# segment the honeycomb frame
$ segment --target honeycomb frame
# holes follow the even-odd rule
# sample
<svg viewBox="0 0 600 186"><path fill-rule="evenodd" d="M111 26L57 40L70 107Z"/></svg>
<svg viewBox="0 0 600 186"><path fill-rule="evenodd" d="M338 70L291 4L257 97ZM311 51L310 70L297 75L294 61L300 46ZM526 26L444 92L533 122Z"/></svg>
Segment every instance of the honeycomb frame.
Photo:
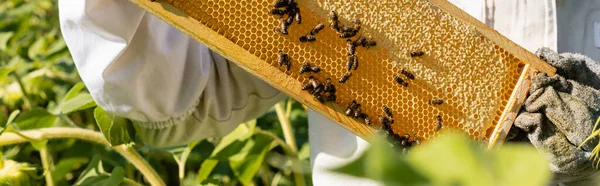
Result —
<svg viewBox="0 0 600 186"><path fill-rule="evenodd" d="M367 140L380 126L376 117L383 115L382 106L389 106L394 113L392 131L397 134L411 134L426 140L438 135L436 117L441 115L444 129L449 128L463 130L475 139L488 141L490 147L502 142L512 124L529 88L531 75L538 71L553 75L556 69L448 2L444 0L386 0L375 3L367 1L297 0L302 16L302 23L289 26L289 35L281 35L272 30L279 25L278 18L267 13L272 7L272 0L217 1L211 0L130 0L171 25L298 101L335 122L355 134ZM301 90L302 85L308 82L308 75L298 73L301 64L307 61L322 68L322 72L313 75L323 82L326 77L336 80L345 73L346 43L328 26L316 35L317 41L304 44L297 39L306 34L318 23L327 24L330 11L337 11L342 23L349 24L354 18L362 20L362 28L358 35L365 35L377 41L377 46L370 48L357 48L357 55L361 65L344 85L335 81L339 99L335 102L320 103L309 93ZM346 116L344 111L353 99L359 102L373 124L368 126L362 121ZM416 75L416 80L408 80L410 87L402 87L394 82L393 75L400 75L400 69L407 69ZM280 49L290 55L292 66L289 71L277 64L277 53ZM443 98L444 104L436 106L427 104L428 99ZM409 53L422 50L426 54L421 57L411 57Z"/></svg>

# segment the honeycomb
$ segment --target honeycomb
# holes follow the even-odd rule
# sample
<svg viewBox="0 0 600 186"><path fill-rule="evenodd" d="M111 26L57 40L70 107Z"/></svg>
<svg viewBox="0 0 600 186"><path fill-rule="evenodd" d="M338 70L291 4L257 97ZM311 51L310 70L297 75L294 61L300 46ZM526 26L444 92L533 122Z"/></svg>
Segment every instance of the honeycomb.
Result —
<svg viewBox="0 0 600 186"><path fill-rule="evenodd" d="M379 128L378 116L384 115L382 107L387 105L393 113L394 122L391 126L394 133L417 135L423 140L437 136L437 115L442 116L443 129L450 128L466 131L473 139L488 140L506 105L524 68L525 63L483 35L471 26L443 11L430 1L424 0L341 1L327 0L297 0L302 16L302 23L289 26L288 35L277 34L273 29L280 24L278 17L267 13L273 6L273 0L245 0L241 1L221 0L158 0L161 6L169 5L181 12L208 28L216 35L224 37L238 48L254 56L259 62L243 58L233 60L255 72L259 71L255 64L267 64L270 69L276 69L275 76L265 77L265 72L257 73L280 89L307 105L321 113L345 117L343 111L354 100L361 104L362 111L367 114L373 128ZM368 36L378 43L372 48L357 47L356 52L360 65L347 82L342 85L336 81L348 71L345 66L347 58L346 39L340 39L335 31L328 26L317 34L315 42L302 43L298 40L320 22L328 25L330 11L335 11L344 25L352 25L351 20L360 19L363 25L358 35ZM310 74L323 82L328 78L333 79L337 90L337 102L323 105L300 91L301 85L308 83L309 74L299 74L299 69L305 61L321 68L321 72ZM394 81L393 76L401 76L402 68L412 72L416 78L408 81L409 87L402 87ZM279 49L289 55L292 65L289 71L277 64ZM443 105L427 104L430 99L444 99ZM421 51L425 54L419 57L411 57L410 52ZM347 120L337 120L337 122L348 127ZM197 36L206 40L210 41L213 36ZM289 78L282 81L274 77ZM363 125L361 120L353 120ZM352 125L357 132L357 126Z"/></svg>

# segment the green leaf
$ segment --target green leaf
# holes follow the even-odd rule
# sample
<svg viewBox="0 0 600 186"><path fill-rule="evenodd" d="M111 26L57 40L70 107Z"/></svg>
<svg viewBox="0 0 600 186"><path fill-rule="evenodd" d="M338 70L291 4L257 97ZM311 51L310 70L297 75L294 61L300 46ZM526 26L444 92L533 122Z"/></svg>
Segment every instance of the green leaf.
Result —
<svg viewBox="0 0 600 186"><path fill-rule="evenodd" d="M39 56L44 54L47 47L47 39L44 37L38 37L36 41L29 47L28 52L28 57L31 59L35 59Z"/></svg>
<svg viewBox="0 0 600 186"><path fill-rule="evenodd" d="M31 110L26 112L25 112L18 117L16 119L14 122L20 131L21 130L28 130L35 129L52 127L58 117L41 108L35 108Z"/></svg>
<svg viewBox="0 0 600 186"><path fill-rule="evenodd" d="M273 140L270 136L262 135L256 135L253 140L250 140L242 150L241 152L229 158L229 164L235 175L242 184L246 185L250 185L252 182L253 177L254 177L262 164L266 155L270 148L271 144Z"/></svg>
<svg viewBox="0 0 600 186"><path fill-rule="evenodd" d="M205 181L210 175L213 170L217 165L219 162L219 160L210 158L203 161L203 162L198 172L198 183L201 183Z"/></svg>
<svg viewBox="0 0 600 186"><path fill-rule="evenodd" d="M35 149L39 151L44 147L47 145L48 140L43 140L39 141L30 141L30 143Z"/></svg>
<svg viewBox="0 0 600 186"><path fill-rule="evenodd" d="M415 167L405 160L402 155L390 146L385 139L379 138L373 141L372 141L370 149L362 155L356 160L346 165L336 169L334 171L358 177L368 178L379 181L387 185L421 185L428 184L428 179L420 172L415 169Z"/></svg>
<svg viewBox="0 0 600 186"><path fill-rule="evenodd" d="M83 82L79 82L73 86L65 95L63 99L63 102L65 102L73 98L79 94L85 87L85 84L84 86Z"/></svg>
<svg viewBox="0 0 600 186"><path fill-rule="evenodd" d="M52 173L53 180L56 182L59 182L65 179L65 176L73 171L78 169L90 161L90 159L86 157L74 157L70 158L61 158L58 162L54 167L54 171Z"/></svg>
<svg viewBox="0 0 600 186"><path fill-rule="evenodd" d="M15 33L11 32L0 32L0 51L5 51L7 47L7 43L13 35Z"/></svg>
<svg viewBox="0 0 600 186"><path fill-rule="evenodd" d="M23 61L20 57L16 56L18 57L13 57L9 62L9 63L1 67L0 68L0 77L4 78L8 76L8 75L19 67L19 64Z"/></svg>
<svg viewBox="0 0 600 186"><path fill-rule="evenodd" d="M107 112L100 107L96 107L94 111L94 117L98 126L105 137L110 144L114 146L123 144L132 143L135 135L135 130L131 122L126 119Z"/></svg>
<svg viewBox="0 0 600 186"><path fill-rule="evenodd" d="M86 109L91 108L96 106L96 104L92 97L89 93L82 93L62 103L60 107L61 113L66 114Z"/></svg>
<svg viewBox="0 0 600 186"><path fill-rule="evenodd" d="M103 186L111 186L120 185L124 178L124 169L121 167L115 167L111 173L110 177L104 182Z"/></svg>
<svg viewBox="0 0 600 186"><path fill-rule="evenodd" d="M100 155L94 155L90 161L89 162L85 169L81 172L80 176L75 183L77 185L83 182L86 178L91 177L97 176L101 174L105 173L102 167Z"/></svg>
<svg viewBox="0 0 600 186"><path fill-rule="evenodd" d="M518 144L505 144L496 152L491 152L493 161L496 168L497 178L495 182L502 185L518 185L541 186L548 185L548 181L551 177L551 172L547 167L548 163L547 159L540 155L538 151L530 146Z"/></svg>
<svg viewBox="0 0 600 186"><path fill-rule="evenodd" d="M7 126L13 122L15 118L19 115L20 111L21 110L14 110L9 116L7 121L5 125L6 126Z"/></svg>
<svg viewBox="0 0 600 186"><path fill-rule="evenodd" d="M408 159L419 171L427 175L431 180L433 185L444 185L455 184L467 186L490 185L521 185L542 186L546 184L550 177L550 172L548 168L546 159L532 147L520 146L516 147L506 143L500 150L496 150L488 151L484 145L472 142L467 136L457 132L451 132L445 133L432 143L425 143L409 152Z"/></svg>
<svg viewBox="0 0 600 186"><path fill-rule="evenodd" d="M253 131L248 125L244 124L240 124L236 129L227 135L223 137L219 143L215 148L211 156L217 159L222 160L226 160L231 156L239 152L244 146L247 140L253 135Z"/></svg>
<svg viewBox="0 0 600 186"><path fill-rule="evenodd" d="M0 124L4 126L4 124L5 126L8 120L8 118L4 113L0 112Z"/></svg>
<svg viewBox="0 0 600 186"><path fill-rule="evenodd" d="M310 156L310 148L309 143L304 143L300 149L298 153L298 159L301 160L305 160L309 158Z"/></svg>

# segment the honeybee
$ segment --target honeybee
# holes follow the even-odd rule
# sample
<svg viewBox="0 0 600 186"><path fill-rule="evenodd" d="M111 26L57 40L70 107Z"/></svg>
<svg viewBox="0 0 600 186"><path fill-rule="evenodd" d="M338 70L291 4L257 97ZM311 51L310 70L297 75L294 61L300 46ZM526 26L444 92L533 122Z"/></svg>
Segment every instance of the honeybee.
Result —
<svg viewBox="0 0 600 186"><path fill-rule="evenodd" d="M283 8L289 6L289 4L287 0L274 0L273 7L276 8Z"/></svg>
<svg viewBox="0 0 600 186"><path fill-rule="evenodd" d="M285 12L283 10L276 8L272 9L269 11L269 14L283 16L285 15Z"/></svg>
<svg viewBox="0 0 600 186"><path fill-rule="evenodd" d="M355 56L353 59L352 64L352 68L355 70L357 70L358 66L358 57Z"/></svg>
<svg viewBox="0 0 600 186"><path fill-rule="evenodd" d="M354 60L356 57L353 55L348 55L348 58L346 64L347 70L350 71L352 69Z"/></svg>
<svg viewBox="0 0 600 186"><path fill-rule="evenodd" d="M360 19L355 19L354 21L355 25L354 29L355 29L357 33L359 31L361 27L361 23Z"/></svg>
<svg viewBox="0 0 600 186"><path fill-rule="evenodd" d="M367 49L371 47L376 46L377 42L376 44L376 41L372 40L367 40L365 44L363 44L363 47L366 47Z"/></svg>
<svg viewBox="0 0 600 186"><path fill-rule="evenodd" d="M361 35L361 36L358 37L354 43L356 46L365 46L365 44L367 41L366 37L365 37Z"/></svg>
<svg viewBox="0 0 600 186"><path fill-rule="evenodd" d="M355 109L354 112L354 118L362 118L363 116L363 115L362 111L360 107L359 107Z"/></svg>
<svg viewBox="0 0 600 186"><path fill-rule="evenodd" d="M285 63L286 67L286 69L288 72L291 68L291 64L292 65L289 59L288 58L286 65Z"/></svg>
<svg viewBox="0 0 600 186"><path fill-rule="evenodd" d="M354 32L356 31L354 27L350 26L343 26L345 27L341 27L339 31L342 32Z"/></svg>
<svg viewBox="0 0 600 186"><path fill-rule="evenodd" d="M286 27L291 25L292 24L294 20L295 14L294 12L291 13L287 15L289 15L287 19L286 18L284 24Z"/></svg>
<svg viewBox="0 0 600 186"><path fill-rule="evenodd" d="M288 63L289 59L289 58L288 54L284 53L280 50L278 52L278 62L279 66L286 65Z"/></svg>
<svg viewBox="0 0 600 186"><path fill-rule="evenodd" d="M356 52L356 45L354 45L354 42L350 39L348 39L346 40L347 44L348 55L354 55Z"/></svg>
<svg viewBox="0 0 600 186"><path fill-rule="evenodd" d="M299 38L300 42L311 42L316 41L316 37L314 35L308 34L310 35L306 35L302 36Z"/></svg>
<svg viewBox="0 0 600 186"><path fill-rule="evenodd" d="M381 116L378 118L380 123L381 123L381 130L385 131L389 133L394 133L391 130L391 126L389 126L393 123L392 122L388 117L384 116Z"/></svg>
<svg viewBox="0 0 600 186"><path fill-rule="evenodd" d="M305 90L311 93L311 95L314 90L314 86L313 88L312 84L308 83L308 84L303 85L301 89L301 90Z"/></svg>
<svg viewBox="0 0 600 186"><path fill-rule="evenodd" d="M414 137L414 144L416 145L420 145L421 143L421 142L418 136L415 134Z"/></svg>
<svg viewBox="0 0 600 186"><path fill-rule="evenodd" d="M312 76L309 77L309 82L316 90L317 88L322 86L317 80L317 79Z"/></svg>
<svg viewBox="0 0 600 186"><path fill-rule="evenodd" d="M434 105L439 105L443 104L444 100L442 99L432 99L428 101L429 104Z"/></svg>
<svg viewBox="0 0 600 186"><path fill-rule="evenodd" d="M320 67L316 66L312 66L311 69L312 72L316 73L320 72L321 68L320 70Z"/></svg>
<svg viewBox="0 0 600 186"><path fill-rule="evenodd" d="M324 85L324 91L330 93L334 94L336 92L336 88L335 87L331 81L331 79L329 78L327 78Z"/></svg>
<svg viewBox="0 0 600 186"><path fill-rule="evenodd" d="M370 125L371 125L371 123L368 117L364 117L364 120L365 124Z"/></svg>
<svg viewBox="0 0 600 186"><path fill-rule="evenodd" d="M310 33L310 35L315 35L319 32L324 28L324 24L322 23L320 23L312 29Z"/></svg>
<svg viewBox="0 0 600 186"><path fill-rule="evenodd" d="M351 116L354 111L355 108L357 108L357 104L358 105L356 101L354 99L347 108L345 112L345 113L347 116Z"/></svg>
<svg viewBox="0 0 600 186"><path fill-rule="evenodd" d="M395 81L399 84L405 87L409 86L408 85L408 83L399 77L397 76L392 77L394 78L394 82Z"/></svg>
<svg viewBox="0 0 600 186"><path fill-rule="evenodd" d="M424 55L424 52L420 51L413 51L415 52L411 52L410 55L412 57L419 57Z"/></svg>
<svg viewBox="0 0 600 186"><path fill-rule="evenodd" d="M336 101L336 95L334 93L330 93L326 98L326 101Z"/></svg>
<svg viewBox="0 0 600 186"><path fill-rule="evenodd" d="M308 62L305 62L301 67L299 73L301 74L307 72L311 72L311 70L312 72L311 67Z"/></svg>
<svg viewBox="0 0 600 186"><path fill-rule="evenodd" d="M325 101L325 98L320 94L313 94L313 97L318 101L322 103L326 102Z"/></svg>
<svg viewBox="0 0 600 186"><path fill-rule="evenodd" d="M294 10L295 14L295 21L298 23L296 24L301 24L301 16L300 9L296 7Z"/></svg>
<svg viewBox="0 0 600 186"><path fill-rule="evenodd" d="M437 124L435 130L436 131L438 131L443 127L442 118L440 115L437 115L436 118Z"/></svg>
<svg viewBox="0 0 600 186"><path fill-rule="evenodd" d="M415 78L414 74L413 74L410 72L404 69L401 69L401 74L405 75L408 79L414 80Z"/></svg>
<svg viewBox="0 0 600 186"><path fill-rule="evenodd" d="M341 32L339 35L340 38L349 38L354 36L358 33L356 32Z"/></svg>
<svg viewBox="0 0 600 186"><path fill-rule="evenodd" d="M329 22L330 22L330 26L336 30L337 31L339 29L340 25L339 25L340 23L338 19L337 13L335 11L331 11L330 13L330 17Z"/></svg>
<svg viewBox="0 0 600 186"><path fill-rule="evenodd" d="M286 23L285 19L281 18L280 21L280 26L275 28L274 27L274 31L280 33L284 35L287 35L288 33L287 29L288 27L287 23Z"/></svg>
<svg viewBox="0 0 600 186"><path fill-rule="evenodd" d="M352 74L352 72L348 72L339 79L339 83L344 83L349 79Z"/></svg>
<svg viewBox="0 0 600 186"><path fill-rule="evenodd" d="M384 112L387 116L388 117L393 118L393 115L391 111L387 106L384 106L382 107Z"/></svg>

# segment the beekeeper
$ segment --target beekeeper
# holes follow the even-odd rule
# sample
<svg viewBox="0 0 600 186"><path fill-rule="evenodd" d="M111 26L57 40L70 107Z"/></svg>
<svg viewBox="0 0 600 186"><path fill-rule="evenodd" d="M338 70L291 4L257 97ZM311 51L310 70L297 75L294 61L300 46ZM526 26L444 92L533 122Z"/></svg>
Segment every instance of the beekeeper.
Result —
<svg viewBox="0 0 600 186"><path fill-rule="evenodd" d="M107 111L133 120L138 133L145 142L162 147L182 145L205 138L224 136L243 122L256 118L276 103L286 98L285 95L147 12L126 0L59 0L59 9L62 32L81 77L97 104ZM550 48L537 53L558 69L558 76L538 76L515 125L523 130L531 143L550 158L555 182L570 185L593 184L593 178L597 172L592 168L589 159L591 148L587 147L581 150L575 148L588 135L599 112L600 67L592 60L600 60L600 0L451 0L454 4L528 50L534 52L543 47ZM314 112L310 110L308 114L313 179L314 185L378 185L373 181L332 173L327 170L347 163L354 159L367 147L368 143ZM579 53L584 55L566 54L559 55L551 51Z"/></svg>

